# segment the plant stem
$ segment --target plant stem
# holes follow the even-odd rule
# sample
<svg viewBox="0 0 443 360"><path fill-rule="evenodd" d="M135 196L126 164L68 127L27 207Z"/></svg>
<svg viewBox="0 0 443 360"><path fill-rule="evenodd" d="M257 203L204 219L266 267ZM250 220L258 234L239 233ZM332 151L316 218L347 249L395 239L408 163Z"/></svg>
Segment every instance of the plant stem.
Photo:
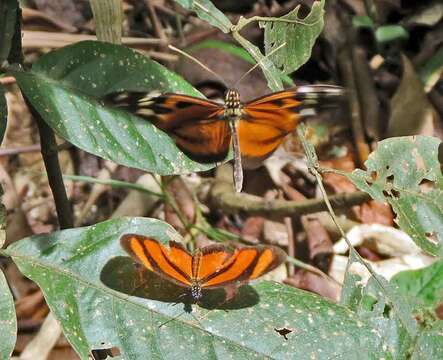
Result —
<svg viewBox="0 0 443 360"><path fill-rule="evenodd" d="M41 151L47 173L49 185L52 192L56 208L60 229L72 228L74 223L72 211L66 192L60 167L58 156L58 151L54 133L52 129L46 124L38 112L35 110L30 102L27 99L26 102L31 112L37 123L40 137Z"/></svg>

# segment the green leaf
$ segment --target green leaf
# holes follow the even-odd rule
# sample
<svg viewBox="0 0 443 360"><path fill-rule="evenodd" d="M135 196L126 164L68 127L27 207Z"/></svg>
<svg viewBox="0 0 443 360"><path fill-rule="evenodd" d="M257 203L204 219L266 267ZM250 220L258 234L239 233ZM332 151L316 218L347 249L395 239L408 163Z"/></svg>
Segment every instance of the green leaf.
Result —
<svg viewBox="0 0 443 360"><path fill-rule="evenodd" d="M164 243L169 239L180 240L179 235L167 224L157 220L142 218L120 218L88 227L66 230L46 235L33 236L12 244L6 251L24 274L40 286L50 308L62 325L65 336L82 358L86 358L90 349L118 347L123 358L139 359L156 358L169 359L248 358L338 358L359 359L363 353L368 358L380 358L386 355L383 350L384 338L377 336L377 330L367 324L346 308L304 291L275 283L263 281L241 287L233 301L225 302L222 290L206 291L200 305L192 304L192 312L185 312L181 303L184 289L162 279L148 271L142 272L121 248L118 239L124 233L137 233L153 237ZM273 329L285 327L292 331L286 340Z"/></svg>
<svg viewBox="0 0 443 360"><path fill-rule="evenodd" d="M413 353L411 357L412 360L441 360L443 352L443 321L438 321L429 329L427 329L421 333L415 345Z"/></svg>
<svg viewBox="0 0 443 360"><path fill-rule="evenodd" d="M378 28L375 32L375 37L378 43L384 43L396 40L405 39L409 38L409 34L407 31L403 26L399 25L386 25Z"/></svg>
<svg viewBox="0 0 443 360"><path fill-rule="evenodd" d="M1 331L0 342L0 359L9 359L11 355L15 345L17 333L17 326L14 303L13 298L11 294L6 280L3 273L0 268L0 327Z"/></svg>
<svg viewBox="0 0 443 360"><path fill-rule="evenodd" d="M363 264L358 265L359 263L354 251L352 250L349 255L345 276L340 299L340 304L349 308L354 311L358 311L359 305L362 299L362 295L364 286L361 283L362 277L351 267L352 263L354 267L359 266L363 267Z"/></svg>
<svg viewBox="0 0 443 360"><path fill-rule="evenodd" d="M35 63L31 72L15 72L14 75L24 95L49 126L60 136L82 149L96 155L120 164L160 174L178 174L206 170L214 166L210 164L200 164L191 160L177 148L173 140L167 135L148 122L116 108L105 106L96 99L107 94L124 90L135 91L146 91L159 90L163 92L178 92L196 96L200 95L194 88L182 79L159 64L128 48L101 42L86 41L55 51L44 56Z"/></svg>
<svg viewBox="0 0 443 360"><path fill-rule="evenodd" d="M366 171L358 169L349 174L345 174L359 189L368 193L375 199L382 202L389 202L397 216L395 220L401 229L408 233L419 247L432 254L442 256L443 252L443 179L437 154L441 142L437 138L426 136L392 138L381 141L378 146L365 163Z"/></svg>
<svg viewBox="0 0 443 360"><path fill-rule="evenodd" d="M376 26L375 25L372 19L368 16L357 16L357 15L352 17L352 23L354 27L359 28L368 28L372 29Z"/></svg>
<svg viewBox="0 0 443 360"><path fill-rule="evenodd" d="M292 73L302 65L310 58L313 45L323 28L324 22L323 18L325 0L313 2L311 11L303 20L297 16L300 9L300 5L286 15L278 19L287 20L294 22L275 21L263 22L265 30L264 34L265 50L266 54L270 54L272 51L285 44L281 49L277 50L269 56L271 61L286 74Z"/></svg>
<svg viewBox="0 0 443 360"><path fill-rule="evenodd" d="M367 270L358 258L357 258L354 249L350 254L347 266L344 284L341 297L341 304L348 306L351 310L355 311L360 319L372 324L377 331L378 335L382 337L390 355L397 359L405 358L410 353L413 340L417 334L417 328L415 319L413 317L412 307L408 300L381 276L370 277L366 285L362 281L362 275L368 272Z"/></svg>
<svg viewBox="0 0 443 360"><path fill-rule="evenodd" d="M410 354L413 342L418 333L418 328L412 312L412 305L383 278L377 275L377 278L371 277L363 290L362 297L358 312L359 318L364 319L377 329L379 335L385 340L385 344L389 353L395 359L405 359ZM381 292L381 286L385 289Z"/></svg>
<svg viewBox="0 0 443 360"><path fill-rule="evenodd" d="M218 28L225 33L229 33L232 26L232 24L228 18L217 8L214 5L211 1L207 0L175 0L175 2L179 4L183 7L187 9L195 12L199 18L206 21L210 24Z"/></svg>
<svg viewBox="0 0 443 360"><path fill-rule="evenodd" d="M17 0L6 0L0 2L0 65L2 65L3 61L7 60L9 56L12 44L12 40L14 36L17 17L17 11L19 7Z"/></svg>
<svg viewBox="0 0 443 360"><path fill-rule="evenodd" d="M123 13L122 2L119 0L90 0L96 26L96 34L98 40L117 44L121 44Z"/></svg>
<svg viewBox="0 0 443 360"><path fill-rule="evenodd" d="M429 266L421 269L416 270L404 271L397 274L390 280L391 283L397 286L399 291L419 303L422 308L424 306L434 308L443 301L443 258Z"/></svg>
<svg viewBox="0 0 443 360"><path fill-rule="evenodd" d="M6 131L7 123L7 118L8 112L6 99L5 95L4 88L1 84L0 87L0 146L2 142Z"/></svg>

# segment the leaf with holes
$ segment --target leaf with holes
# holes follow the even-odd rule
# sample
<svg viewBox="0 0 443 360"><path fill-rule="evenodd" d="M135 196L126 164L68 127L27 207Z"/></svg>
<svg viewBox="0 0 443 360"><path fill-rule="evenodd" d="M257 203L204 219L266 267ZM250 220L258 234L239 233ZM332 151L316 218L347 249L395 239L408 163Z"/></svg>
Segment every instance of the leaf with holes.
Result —
<svg viewBox="0 0 443 360"><path fill-rule="evenodd" d="M393 286L382 277L378 275L375 277L371 276L366 284L362 281L362 277L366 275L368 270L357 257L354 249L350 254L346 270L345 280L343 286L341 298L341 304L346 305L356 312L361 320L371 323L377 331L378 335L385 339L385 344L390 354L394 358L403 359L412 350L411 347L415 339L419 333L415 319L413 317L413 308L411 303Z"/></svg>
<svg viewBox="0 0 443 360"><path fill-rule="evenodd" d="M439 139L425 136L389 138L381 142L365 163L366 171L358 169L346 175L359 189L368 193L375 199L384 202L389 202L397 216L395 220L401 229L408 233L419 247L432 254L442 256L443 252L443 178L438 157L439 149L442 145Z"/></svg>
<svg viewBox="0 0 443 360"><path fill-rule="evenodd" d="M64 333L81 358L87 358L91 349L117 347L123 358L139 359L156 358L168 359L225 358L249 359L262 358L338 358L352 354L367 354L368 358L380 358L385 356L383 338L377 335L377 330L360 319L349 309L307 292L272 282L258 281L241 287L233 300L225 303L223 289L206 291L201 303L183 307L183 289L147 271L142 271L120 247L119 238L124 233L137 233L153 237L164 243L170 240L180 240L180 236L167 224L158 220L143 218L122 218L108 221L89 227L65 230L47 235L34 236L12 244L6 251L24 274L40 286L50 308L62 325Z"/></svg>
<svg viewBox="0 0 443 360"><path fill-rule="evenodd" d="M126 47L93 41L86 41L66 47L43 56L34 65L31 72L14 72L15 77L25 97L44 120L58 135L82 149L96 155L120 164L165 175L186 173L210 169L216 164L201 164L193 161L180 151L171 138L147 121L115 108L102 104L98 99L108 94L124 90L133 91L147 91L158 90L162 92L177 92L197 96L201 96L191 85L159 64Z"/></svg>
<svg viewBox="0 0 443 360"><path fill-rule="evenodd" d="M313 2L311 11L305 18L301 19L298 15L300 9L300 5L286 15L278 19L281 21L271 21L261 22L265 30L264 34L265 50L266 54L270 54L271 61L286 74L292 73L307 61L311 55L312 48L324 25L324 8L325 0ZM280 49L271 54L274 50L283 45L286 44Z"/></svg>

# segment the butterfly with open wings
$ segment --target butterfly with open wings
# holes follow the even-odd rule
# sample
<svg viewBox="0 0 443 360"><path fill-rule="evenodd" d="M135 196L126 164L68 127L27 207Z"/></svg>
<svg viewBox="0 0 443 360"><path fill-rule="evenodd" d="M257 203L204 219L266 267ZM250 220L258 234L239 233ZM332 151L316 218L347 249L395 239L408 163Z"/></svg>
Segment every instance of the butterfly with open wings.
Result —
<svg viewBox="0 0 443 360"><path fill-rule="evenodd" d="M245 103L241 103L239 91L233 89L227 90L223 104L201 98L173 93L168 93L155 97L150 98L141 93L122 93L112 99L115 104L149 121L172 137L177 145L187 156L196 161L204 163L222 162L227 156L232 142L234 153L234 182L237 192L241 191L243 179L242 166L241 162L242 158L255 162L263 160L270 156L283 141L287 135L294 131L300 120L306 115L312 115L314 109L335 102L342 97L343 91L341 87L329 85L307 85L272 93Z"/></svg>
<svg viewBox="0 0 443 360"><path fill-rule="evenodd" d="M169 248L152 238L135 234L124 234L120 240L122 246L135 260L143 265L149 270L178 285L189 288L193 301L199 301L202 297L202 289L220 288L236 283L255 279L272 270L282 263L286 258L285 252L279 248L272 246L264 246L244 247L232 250L225 246L216 244L196 249L195 254L190 254L182 244L174 241L169 242Z"/></svg>

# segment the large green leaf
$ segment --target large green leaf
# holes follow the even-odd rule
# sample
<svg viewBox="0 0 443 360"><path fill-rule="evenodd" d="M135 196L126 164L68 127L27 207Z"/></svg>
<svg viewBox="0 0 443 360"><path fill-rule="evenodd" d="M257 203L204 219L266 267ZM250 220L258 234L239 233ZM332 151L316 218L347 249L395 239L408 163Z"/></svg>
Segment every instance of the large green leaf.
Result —
<svg viewBox="0 0 443 360"><path fill-rule="evenodd" d="M192 304L192 313L185 312L181 303L184 290L148 272L142 272L122 250L118 240L123 233L134 232L154 237L163 242L171 239L180 240L178 234L167 224L157 220L141 218L124 218L101 223L90 227L66 230L46 235L33 236L13 244L6 250L22 272L40 286L51 309L59 320L68 339L82 358L86 357L91 349L118 347L123 358L140 359L156 358L161 359L187 358L192 359L225 358L326 359L336 358L363 359L381 358L386 355L383 350L384 339L378 335L378 331L348 309L309 293L276 283L266 282L241 287L233 301L223 302L223 292L219 290L207 291L200 305ZM287 340L273 329L287 328L290 332Z"/></svg>
<svg viewBox="0 0 443 360"><path fill-rule="evenodd" d="M217 8L214 5L211 1L207 0L174 0L183 7L187 9L195 12L201 19L206 21L210 24L218 28L225 33L229 32L232 26L232 24L228 18Z"/></svg>
<svg viewBox="0 0 443 360"><path fill-rule="evenodd" d="M11 355L15 345L17 332L17 327L14 303L13 298L11 294L7 283L3 273L0 268L0 327L1 331L0 342L0 359L9 359Z"/></svg>
<svg viewBox="0 0 443 360"><path fill-rule="evenodd" d="M44 56L35 63L31 72L15 72L14 75L24 95L47 123L62 137L84 150L123 165L134 167L160 174L177 174L205 170L215 165L200 164L191 160L177 148L172 139L147 121L137 118L126 112L102 104L98 99L108 94L124 90L137 91L147 91L158 90L162 92L177 92L197 96L201 96L191 85L159 64L128 48L101 42L86 41L55 51Z"/></svg>
<svg viewBox="0 0 443 360"><path fill-rule="evenodd" d="M368 193L375 199L384 202L389 202L397 216L395 220L402 229L410 235L416 244L429 253L442 256L443 252L443 178L438 159L439 139L425 136L389 138L381 142L365 163L366 171L358 169L351 173L346 175L359 189Z"/></svg>
<svg viewBox="0 0 443 360"><path fill-rule="evenodd" d="M422 306L435 307L441 303L443 303L443 259L442 259L427 267L416 270L404 271L397 274L391 279L391 283L397 285L399 291L408 296Z"/></svg>
<svg viewBox="0 0 443 360"><path fill-rule="evenodd" d="M265 30L264 35L265 48L266 54L270 54L270 58L274 64L286 74L292 73L302 65L310 58L313 45L323 28L324 22L323 18L325 0L313 2L311 11L305 18L301 19L298 15L300 9L300 5L286 15L278 19L283 21L269 21L263 22ZM286 44L282 48L273 52L274 50L283 45ZM286 22L283 20L294 21L292 22Z"/></svg>

